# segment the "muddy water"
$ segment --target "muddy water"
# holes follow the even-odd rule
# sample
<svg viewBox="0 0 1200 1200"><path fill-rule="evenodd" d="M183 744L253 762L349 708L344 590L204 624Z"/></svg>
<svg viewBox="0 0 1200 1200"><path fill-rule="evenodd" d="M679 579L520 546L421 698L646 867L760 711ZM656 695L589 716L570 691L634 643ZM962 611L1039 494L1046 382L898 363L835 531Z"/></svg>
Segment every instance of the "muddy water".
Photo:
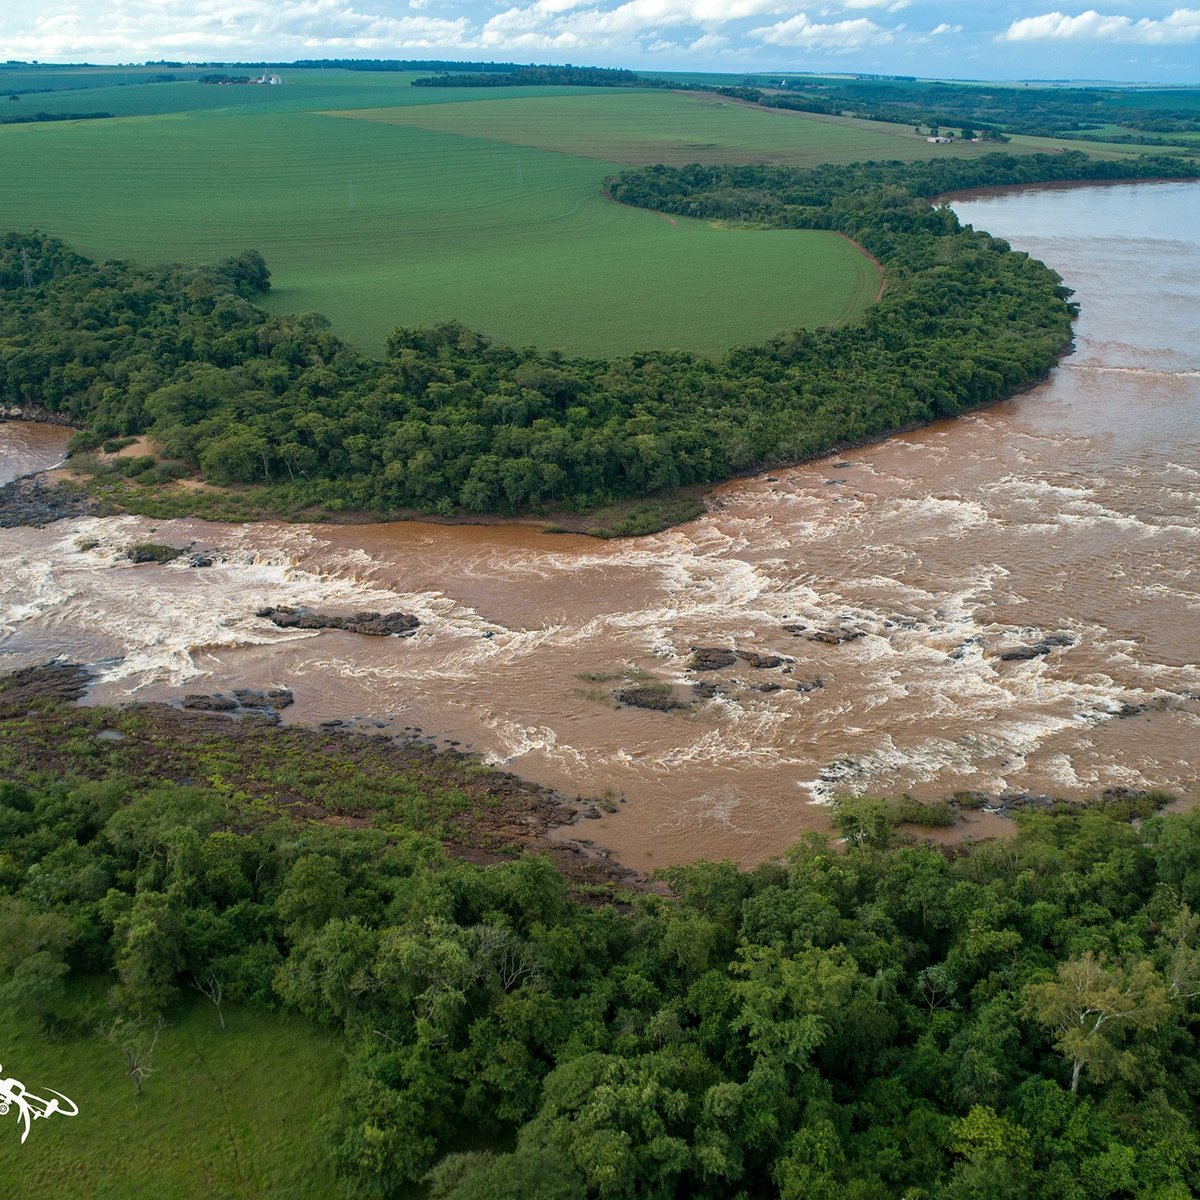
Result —
<svg viewBox="0 0 1200 1200"><path fill-rule="evenodd" d="M26 474L56 466L64 459L71 430L49 425L17 421L0 421L0 485Z"/></svg>
<svg viewBox="0 0 1200 1200"><path fill-rule="evenodd" d="M1055 265L1078 294L1077 350L1044 386L1002 406L826 460L721 488L707 517L658 536L612 545L519 527L218 525L128 518L61 522L45 530L0 531L0 663L15 666L60 654L102 664L94 699L165 698L244 685L287 685L298 693L289 721L358 716L394 731L416 725L528 776L576 792L623 794L618 811L577 829L638 867L723 855L748 863L778 853L807 828L828 828L824 800L837 789L902 790L933 797L961 788L1089 794L1105 786L1156 783L1194 792L1200 762L1200 342L1200 184L1168 184L1019 193L956 204L961 216ZM303 604L335 611L401 608L423 619L417 636L403 640L280 631L252 614L263 604ZM611 675L631 669L676 686L682 700L699 678L719 684L719 695L672 714L613 707ZM214 567L130 566L117 557L123 544L149 537L218 551ZM693 645L733 647L787 656L785 667L737 666L704 675L686 669ZM1065 643L1024 662L999 655L1049 636ZM809 639L814 630L861 634L836 646Z"/></svg>

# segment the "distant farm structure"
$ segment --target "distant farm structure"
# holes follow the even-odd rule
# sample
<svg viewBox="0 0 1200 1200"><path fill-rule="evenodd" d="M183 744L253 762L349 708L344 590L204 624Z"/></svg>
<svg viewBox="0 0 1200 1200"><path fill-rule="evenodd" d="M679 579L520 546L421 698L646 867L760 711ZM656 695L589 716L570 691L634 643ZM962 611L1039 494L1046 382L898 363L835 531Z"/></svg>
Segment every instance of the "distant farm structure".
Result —
<svg viewBox="0 0 1200 1200"><path fill-rule="evenodd" d="M213 73L201 75L197 81L203 84L224 85L259 85L278 86L284 82L278 74L265 73L258 77L242 76L235 76Z"/></svg>

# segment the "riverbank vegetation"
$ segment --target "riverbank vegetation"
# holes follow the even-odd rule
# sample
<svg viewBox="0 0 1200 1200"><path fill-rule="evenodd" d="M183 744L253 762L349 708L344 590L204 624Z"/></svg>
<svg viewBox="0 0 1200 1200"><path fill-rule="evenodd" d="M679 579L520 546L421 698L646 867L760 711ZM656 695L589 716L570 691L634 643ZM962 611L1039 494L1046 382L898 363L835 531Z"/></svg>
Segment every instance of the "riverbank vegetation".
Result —
<svg viewBox="0 0 1200 1200"><path fill-rule="evenodd" d="M783 860L746 872L724 863L673 869L652 889L628 879L598 888L569 884L547 859L510 850L473 864L440 839L418 779L402 803L390 806L358 738L331 745L323 734L142 709L76 709L36 690L37 674L0 683L0 995L28 1021L6 1045L6 1068L31 1065L81 1106L88 1157L81 1174L67 1118L39 1123L30 1135L54 1150L45 1178L57 1196L129 1193L123 1163L170 1160L178 1194L227 1179L229 1194L287 1195L304 1131L350 1196L404 1197L424 1178L434 1197L506 1200L776 1197L887 1200L894 1197L1181 1200L1200 1191L1200 1137L1194 1111L1200 966L1200 815L1152 816L1139 828L1075 804L1018 816L1014 838L946 851L900 840L890 804L848 803L836 813L843 845L810 835ZM264 1039L261 1071L245 1069L247 1033ZM230 1173L240 1146L254 1156L255 1180ZM280 751L308 736L322 766ZM289 1066L276 1047L287 1037L312 1049ZM145 1067L140 1100L127 1071L130 1048ZM137 1037L167 1022L149 1060ZM193 739L167 731L167 720L198 721ZM294 1127L248 1129L286 1111ZM302 1059L321 1065L320 1081L301 1079ZM188 1072L188 1102L168 1104Z"/></svg>
<svg viewBox="0 0 1200 1200"><path fill-rule="evenodd" d="M1069 343L1071 305L1056 273L986 234L962 228L950 210L927 199L953 188L1044 180L1150 177L1183 172L1175 159L1095 164L1079 153L843 168L646 168L610 180L613 197L666 211L783 228L827 228L851 237L882 263L889 277L886 295L851 326L793 333L713 359L660 351L603 361L500 346L454 322L394 331L383 360L370 359L330 333L320 318L271 316L252 302L270 286L267 264L252 251L211 268L90 262L51 237L10 234L0 242L0 401L14 406L34 401L83 425L75 450L97 449L108 439L144 434L158 453L95 463L122 475L121 503L134 510L204 512L219 494L180 486L177 475L198 475L211 485L249 489L256 510L284 513L535 512L548 507L580 511L814 456L844 442L865 439L1010 395L1041 378Z"/></svg>

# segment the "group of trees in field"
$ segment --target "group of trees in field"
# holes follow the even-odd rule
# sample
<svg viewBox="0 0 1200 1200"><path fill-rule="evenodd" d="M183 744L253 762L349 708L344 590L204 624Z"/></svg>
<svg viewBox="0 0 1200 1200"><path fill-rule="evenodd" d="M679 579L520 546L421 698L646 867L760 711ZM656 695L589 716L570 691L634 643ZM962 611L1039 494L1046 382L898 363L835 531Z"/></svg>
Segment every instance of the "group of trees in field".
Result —
<svg viewBox="0 0 1200 1200"><path fill-rule="evenodd" d="M1057 179L1126 178L1183 173L1175 159L1100 164L1078 154L796 169L751 167L644 168L608 181L614 198L686 215L773 226L835 230L858 241L887 271L887 293L857 321L839 328L800 330L712 358L663 349L604 360L502 346L455 323L393 332L383 359L370 358L333 335L319 316L271 316L252 302L270 284L266 263L253 251L212 267L91 263L48 235L10 234L0 240L0 403L42 405L84 426L76 447L147 433L170 463L161 470L145 456L125 466L147 482L195 469L214 484L254 484L264 508L288 513L315 504L328 509L518 512L549 505L579 510L817 455L840 443L947 416L1025 388L1049 369L1071 340L1069 294L1054 271L986 234L962 228L950 210L927 199L951 188ZM787 323L787 295L780 296L780 324Z"/></svg>
<svg viewBox="0 0 1200 1200"><path fill-rule="evenodd" d="M64 709L53 745L76 756L76 769L53 774L9 745L0 790L0 1001L68 1037L103 1030L118 1068L152 1095L155 1039L185 993L211 1001L214 1029L246 1008L292 1010L341 1037L351 1066L323 1136L348 1196L398 1197L421 1178L447 1200L653 1200L781 1197L785 1200L1185 1200L1199 1191L1200 813L1151 818L1139 830L1103 811L1021 815L1015 837L949 852L898 840L886 805L848 801L837 815L844 846L810 835L783 859L749 871L705 863L664 873L666 889L574 898L549 862L532 856L483 867L449 859L435 839L382 802L371 829L302 822L242 791L264 769L260 750L206 733L209 781L183 784L99 762L90 724ZM379 785L325 754L326 768L297 785L317 804L336 788L345 812L359 782L374 797ZM135 740L143 723L127 715L122 725Z"/></svg>

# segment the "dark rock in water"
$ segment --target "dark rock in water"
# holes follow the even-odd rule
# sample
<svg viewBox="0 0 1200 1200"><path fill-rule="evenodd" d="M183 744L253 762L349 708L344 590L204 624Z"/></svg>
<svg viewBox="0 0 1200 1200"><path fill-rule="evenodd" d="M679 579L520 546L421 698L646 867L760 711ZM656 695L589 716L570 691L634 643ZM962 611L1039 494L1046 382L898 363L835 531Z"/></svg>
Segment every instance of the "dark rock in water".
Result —
<svg viewBox="0 0 1200 1200"><path fill-rule="evenodd" d="M697 699L704 700L711 699L722 693L722 690L718 684L708 681L697 681L691 685L693 694Z"/></svg>
<svg viewBox="0 0 1200 1200"><path fill-rule="evenodd" d="M179 558L185 553L185 549L158 543L140 543L128 547L126 551L127 556L134 564L144 564L148 563L165 564Z"/></svg>
<svg viewBox="0 0 1200 1200"><path fill-rule="evenodd" d="M774 682L765 682L757 684L750 685L750 689L762 693L771 693L781 690L781 685Z"/></svg>
<svg viewBox="0 0 1200 1200"><path fill-rule="evenodd" d="M414 616L400 612L388 613L362 612L348 616L340 616L316 613L306 608L277 607L261 609L255 614L259 617L269 619L280 628L319 629L333 629L374 636L410 636L420 625L420 620Z"/></svg>
<svg viewBox="0 0 1200 1200"><path fill-rule="evenodd" d="M808 635L808 640L828 645L839 645L859 639L866 635L862 630L844 628L833 630L816 630Z"/></svg>
<svg viewBox="0 0 1200 1200"><path fill-rule="evenodd" d="M692 647L692 657L688 665L690 670L701 671L709 671L722 669L733 665L737 660L737 656L734 651L725 648L707 647Z"/></svg>
<svg viewBox="0 0 1200 1200"><path fill-rule="evenodd" d="M842 461L844 462L839 462L832 465L832 469L838 470L850 468L852 464L849 462Z"/></svg>
<svg viewBox="0 0 1200 1200"><path fill-rule="evenodd" d="M204 568L213 566L214 560L210 555L202 553L196 553L189 556L188 565L191 568Z"/></svg>
<svg viewBox="0 0 1200 1200"><path fill-rule="evenodd" d="M95 515L100 512L100 506L83 490L66 483L49 485L41 477L33 476L12 481L0 488L0 528L41 527L61 519Z"/></svg>
<svg viewBox="0 0 1200 1200"><path fill-rule="evenodd" d="M789 623L781 626L782 629L793 636L798 636L807 631L809 627L805 624L799 623Z"/></svg>
<svg viewBox="0 0 1200 1200"><path fill-rule="evenodd" d="M23 715L35 702L47 700L63 703L70 703L82 698L93 677L89 669L78 664L56 661L40 665L28 667L0 677L0 716Z"/></svg>
<svg viewBox="0 0 1200 1200"><path fill-rule="evenodd" d="M235 689L234 696L243 707L250 708L260 708L278 710L291 706L294 702L294 695L290 689L281 688L268 690L250 689Z"/></svg>
<svg viewBox="0 0 1200 1200"><path fill-rule="evenodd" d="M180 702L183 708L199 711L222 712L232 712L237 710L239 706L238 702L235 698L221 694L206 695L202 694L189 694Z"/></svg>
<svg viewBox="0 0 1200 1200"><path fill-rule="evenodd" d="M777 655L767 654L744 650L735 651L737 657L754 668L767 669L779 667L789 660Z"/></svg>
<svg viewBox="0 0 1200 1200"><path fill-rule="evenodd" d="M1049 812L1054 806L1054 799L1047 795L1039 795L1011 791L999 794L984 805L983 811L1002 815L1012 811L1029 808Z"/></svg>
<svg viewBox="0 0 1200 1200"><path fill-rule="evenodd" d="M658 711L668 712L688 707L685 703L681 702L675 698L669 685L659 683L631 686L614 692L614 698L622 705Z"/></svg>
<svg viewBox="0 0 1200 1200"><path fill-rule="evenodd" d="M998 651L998 656L1001 661L1026 661L1047 655L1057 648L1069 647L1075 645L1075 638L1067 634L1054 634L1047 636L1032 644L1003 647Z"/></svg>
<svg viewBox="0 0 1200 1200"><path fill-rule="evenodd" d="M799 692L806 693L820 689L824 687L824 682L820 677L808 680L801 680L794 685L795 690Z"/></svg>
<svg viewBox="0 0 1200 1200"><path fill-rule="evenodd" d="M345 723L342 719L329 719L318 722L317 727L323 729L330 730L343 727Z"/></svg>
<svg viewBox="0 0 1200 1200"><path fill-rule="evenodd" d="M1027 661L1050 653L1050 647L1039 645L1012 647L1001 650L998 656L1001 661Z"/></svg>

